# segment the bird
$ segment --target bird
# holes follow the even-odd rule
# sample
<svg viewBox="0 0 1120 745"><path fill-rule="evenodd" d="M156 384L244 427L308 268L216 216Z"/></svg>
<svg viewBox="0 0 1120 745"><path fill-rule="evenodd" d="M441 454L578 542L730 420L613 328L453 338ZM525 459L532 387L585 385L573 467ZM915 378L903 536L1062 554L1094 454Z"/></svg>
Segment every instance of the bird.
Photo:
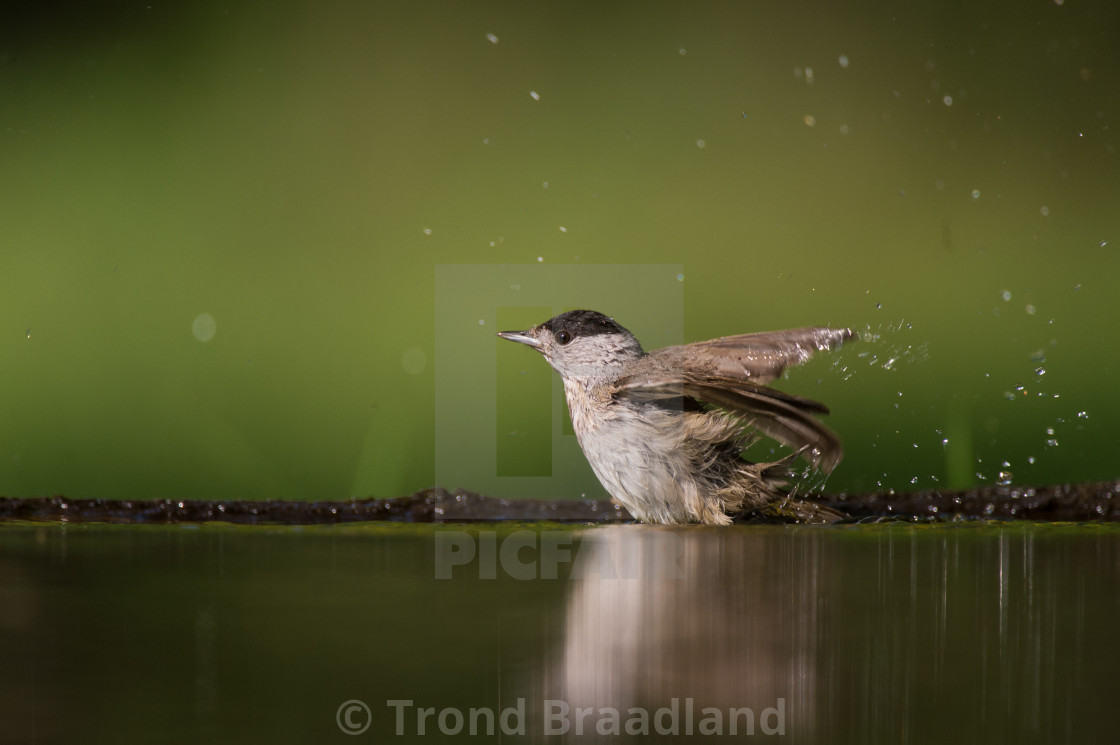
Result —
<svg viewBox="0 0 1120 745"><path fill-rule="evenodd" d="M844 457L840 439L815 417L830 412L823 404L767 386L788 367L806 362L817 352L831 350L858 337L848 328L812 327L729 336L645 352L637 338L612 318L597 311L573 309L526 330L497 332L499 337L535 348L562 378L571 422L584 455L607 492L639 522L663 524L697 523L727 525L736 517L769 511L780 517L792 517L807 522L831 522L843 516L829 508L798 500L787 490L792 460L800 456L822 473L829 474ZM742 455L761 434L794 451L771 463L752 463Z"/></svg>

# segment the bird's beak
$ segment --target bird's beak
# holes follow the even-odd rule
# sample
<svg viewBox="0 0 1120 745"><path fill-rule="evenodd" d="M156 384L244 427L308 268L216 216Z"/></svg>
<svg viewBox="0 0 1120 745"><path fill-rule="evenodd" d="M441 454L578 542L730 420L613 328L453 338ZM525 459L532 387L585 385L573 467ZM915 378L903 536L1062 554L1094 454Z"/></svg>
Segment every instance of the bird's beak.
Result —
<svg viewBox="0 0 1120 745"><path fill-rule="evenodd" d="M524 331L508 331L498 332L497 335L504 339L528 345L538 349L541 345L540 341L531 333L531 329Z"/></svg>

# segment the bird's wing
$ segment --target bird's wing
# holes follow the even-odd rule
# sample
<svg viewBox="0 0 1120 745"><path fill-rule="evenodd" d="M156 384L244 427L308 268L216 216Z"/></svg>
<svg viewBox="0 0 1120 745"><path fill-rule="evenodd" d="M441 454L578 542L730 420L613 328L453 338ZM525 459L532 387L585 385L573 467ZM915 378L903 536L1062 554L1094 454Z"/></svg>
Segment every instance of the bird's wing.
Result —
<svg viewBox="0 0 1120 745"><path fill-rule="evenodd" d="M799 452L815 466L829 473L840 462L843 452L838 437L812 415L829 413L827 407L814 401L766 387L762 384L776 378L785 367L806 361L817 351L831 349L854 335L847 329L805 328L796 330L742 335L658 350L645 356L629 373L616 381L616 396L636 400L654 401L684 396L728 411L771 438Z"/></svg>
<svg viewBox="0 0 1120 745"><path fill-rule="evenodd" d="M667 348L651 353L651 357L662 356L666 361L679 358L680 364L691 370L698 370L723 377L748 379L755 383L766 383L779 377L785 368L805 362L817 352L830 350L855 337L851 329L836 329L825 327L806 327L797 329L729 336L682 346Z"/></svg>
<svg viewBox="0 0 1120 745"><path fill-rule="evenodd" d="M652 402L686 397L727 411L767 436L796 451L816 467L830 473L843 457L842 446L837 436L813 415L829 410L820 403L766 387L740 381L690 380L679 377L637 380L628 377L619 381L616 397L637 401Z"/></svg>

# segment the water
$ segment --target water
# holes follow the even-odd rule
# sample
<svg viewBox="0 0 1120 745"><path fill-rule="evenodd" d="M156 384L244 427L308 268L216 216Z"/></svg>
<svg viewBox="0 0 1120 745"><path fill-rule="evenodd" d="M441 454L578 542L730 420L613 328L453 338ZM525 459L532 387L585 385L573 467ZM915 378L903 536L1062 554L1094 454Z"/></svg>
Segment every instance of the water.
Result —
<svg viewBox="0 0 1120 745"><path fill-rule="evenodd" d="M628 709L646 710L652 739L671 743L685 737L687 708L696 738L707 709L720 711L725 734L734 709L741 735L750 709L756 734L780 728L788 742L1105 742L1113 732L1107 718L1118 648L1120 528L1100 525L1013 524L924 526L665 528L620 525L578 529L553 524L448 526L388 525L277 528L11 525L0 530L0 742L149 741L266 742L347 741L339 727L369 724L357 742L393 740L401 712L402 743L419 737L416 710L430 707L424 738L454 742L470 735L448 736L461 714L464 733L493 713L497 741L503 709L512 732L502 742L541 742L545 726L562 727L558 701L570 706L568 742L597 742L596 726L611 729L611 708L629 725ZM590 707L583 735L575 735L575 708ZM657 736L675 723L679 735Z"/></svg>

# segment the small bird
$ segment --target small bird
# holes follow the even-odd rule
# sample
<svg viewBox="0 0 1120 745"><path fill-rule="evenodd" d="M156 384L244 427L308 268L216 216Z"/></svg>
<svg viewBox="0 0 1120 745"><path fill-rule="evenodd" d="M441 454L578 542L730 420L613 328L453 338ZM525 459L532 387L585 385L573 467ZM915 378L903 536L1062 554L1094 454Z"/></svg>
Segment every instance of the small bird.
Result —
<svg viewBox="0 0 1120 745"><path fill-rule="evenodd" d="M855 337L851 330L819 327L738 335L645 352L634 335L603 313L575 309L524 331L500 331L497 336L535 348L562 377L571 420L582 450L603 486L632 516L641 522L729 524L734 515L761 510L790 498L784 490L789 478L788 466L797 455L829 474L842 459L841 442L813 415L829 413L825 405L767 387L788 366L804 363L817 351L830 350ZM757 431L793 449L794 453L772 463L750 463L741 454L757 438ZM800 502L783 512L816 521L836 519L839 515L816 505Z"/></svg>

